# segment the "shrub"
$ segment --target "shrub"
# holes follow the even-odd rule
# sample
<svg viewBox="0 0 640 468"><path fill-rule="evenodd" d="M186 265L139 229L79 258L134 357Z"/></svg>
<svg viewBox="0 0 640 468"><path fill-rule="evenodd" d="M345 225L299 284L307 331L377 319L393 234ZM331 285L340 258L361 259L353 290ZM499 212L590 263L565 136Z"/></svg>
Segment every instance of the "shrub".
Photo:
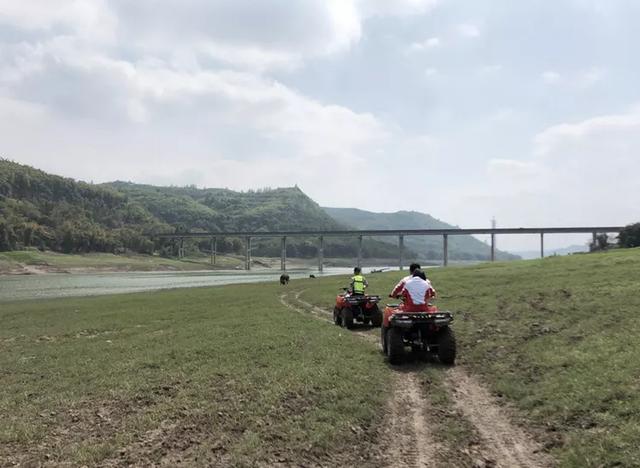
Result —
<svg viewBox="0 0 640 468"><path fill-rule="evenodd" d="M618 234L619 246L629 248L636 247L640 247L640 223L635 223L627 226Z"/></svg>

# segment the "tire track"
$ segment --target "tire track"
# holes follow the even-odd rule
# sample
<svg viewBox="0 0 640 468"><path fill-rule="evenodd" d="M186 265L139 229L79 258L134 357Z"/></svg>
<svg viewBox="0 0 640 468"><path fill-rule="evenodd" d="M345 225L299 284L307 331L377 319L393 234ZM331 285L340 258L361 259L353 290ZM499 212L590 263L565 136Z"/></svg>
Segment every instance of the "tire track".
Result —
<svg viewBox="0 0 640 468"><path fill-rule="evenodd" d="M458 367L447 370L445 384L451 396L455 406L475 428L483 441L482 451L486 457L496 461L496 466L507 468L515 467L532 468L552 467L556 464L549 455L543 452L543 447L521 428L511 423L510 419L505 411L495 400L487 389L474 377L466 373L463 369Z"/></svg>
<svg viewBox="0 0 640 468"><path fill-rule="evenodd" d="M404 371L394 369L394 381L392 394L388 401L387 407L382 425L380 437L382 445L381 453L386 467L417 468L435 467L439 444L434 437L427 421L427 416L429 412L429 403L424 397L420 383L416 375L405 368ZM286 292L279 297L285 307L307 314L311 313L317 318L333 324L333 312L316 306L301 299L302 290L294 294L293 299L297 304L306 308L308 312L289 302L289 296ZM350 330L356 335L369 342L378 343L376 329L372 329L373 333L359 330Z"/></svg>
<svg viewBox="0 0 640 468"><path fill-rule="evenodd" d="M536 468L544 468L556 466L553 458L544 451L542 445L537 442L523 429L512 423L508 413L495 400L485 386L461 367L448 369L445 375L444 385L450 395L455 407L474 428L481 438L481 445L477 448L487 462L485 466ZM429 405L422 395L418 379L405 367L403 372L395 369L397 375L382 431L385 440L394 440L386 449L390 456L388 466L436 466L435 459L438 449L425 418ZM294 300L311 311L316 316L320 314L324 320L333 323L332 312L321 308L300 299L303 290L295 293ZM354 330L354 333L371 342L378 342L378 337L370 332Z"/></svg>

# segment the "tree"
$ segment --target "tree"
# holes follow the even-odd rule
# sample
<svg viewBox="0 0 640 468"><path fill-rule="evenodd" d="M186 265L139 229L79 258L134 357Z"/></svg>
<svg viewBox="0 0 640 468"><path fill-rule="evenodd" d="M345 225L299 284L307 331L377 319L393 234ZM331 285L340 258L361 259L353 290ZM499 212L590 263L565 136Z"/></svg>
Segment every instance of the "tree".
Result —
<svg viewBox="0 0 640 468"><path fill-rule="evenodd" d="M629 248L636 247L640 247L640 223L634 223L636 224L631 224L624 227L618 236L619 243L621 247Z"/></svg>
<svg viewBox="0 0 640 468"><path fill-rule="evenodd" d="M598 251L604 251L609 249L608 235L606 233L602 233L596 235L595 239L589 245L589 249L591 252Z"/></svg>

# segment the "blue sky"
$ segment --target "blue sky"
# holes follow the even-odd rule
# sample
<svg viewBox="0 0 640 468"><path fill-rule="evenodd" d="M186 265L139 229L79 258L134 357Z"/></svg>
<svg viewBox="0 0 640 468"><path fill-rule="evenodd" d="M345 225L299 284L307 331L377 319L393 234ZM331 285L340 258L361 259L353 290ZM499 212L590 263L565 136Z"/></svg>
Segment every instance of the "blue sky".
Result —
<svg viewBox="0 0 640 468"><path fill-rule="evenodd" d="M624 224L640 220L637 203L640 193L640 66L635 45L640 44L640 3L633 1L560 0L552 2L528 0L297 0L164 0L83 0L0 0L0 155L59 174L96 182L120 179L159 184L191 184L239 189L298 185L323 206L353 206L374 211L418 210L464 227L486 226L494 215L501 226ZM535 245L536 239L504 238L501 246L519 250ZM549 248L584 238L549 238Z"/></svg>

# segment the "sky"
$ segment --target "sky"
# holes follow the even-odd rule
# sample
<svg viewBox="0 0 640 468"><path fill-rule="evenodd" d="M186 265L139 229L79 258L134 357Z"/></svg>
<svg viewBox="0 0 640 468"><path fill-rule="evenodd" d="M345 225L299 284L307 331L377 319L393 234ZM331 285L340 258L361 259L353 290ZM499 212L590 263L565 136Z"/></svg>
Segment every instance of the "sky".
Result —
<svg viewBox="0 0 640 468"><path fill-rule="evenodd" d="M619 225L640 221L640 65L638 57L640 4L635 0L250 0L0 0L0 156L54 173L96 183L117 180L166 185L194 185L242 190L297 185L322 206L353 207L374 211L417 210L465 228L487 227L494 216L499 227ZM511 236L500 240L500 247L516 250L534 248L538 239ZM551 236L544 240L548 248L585 241L585 237Z"/></svg>

